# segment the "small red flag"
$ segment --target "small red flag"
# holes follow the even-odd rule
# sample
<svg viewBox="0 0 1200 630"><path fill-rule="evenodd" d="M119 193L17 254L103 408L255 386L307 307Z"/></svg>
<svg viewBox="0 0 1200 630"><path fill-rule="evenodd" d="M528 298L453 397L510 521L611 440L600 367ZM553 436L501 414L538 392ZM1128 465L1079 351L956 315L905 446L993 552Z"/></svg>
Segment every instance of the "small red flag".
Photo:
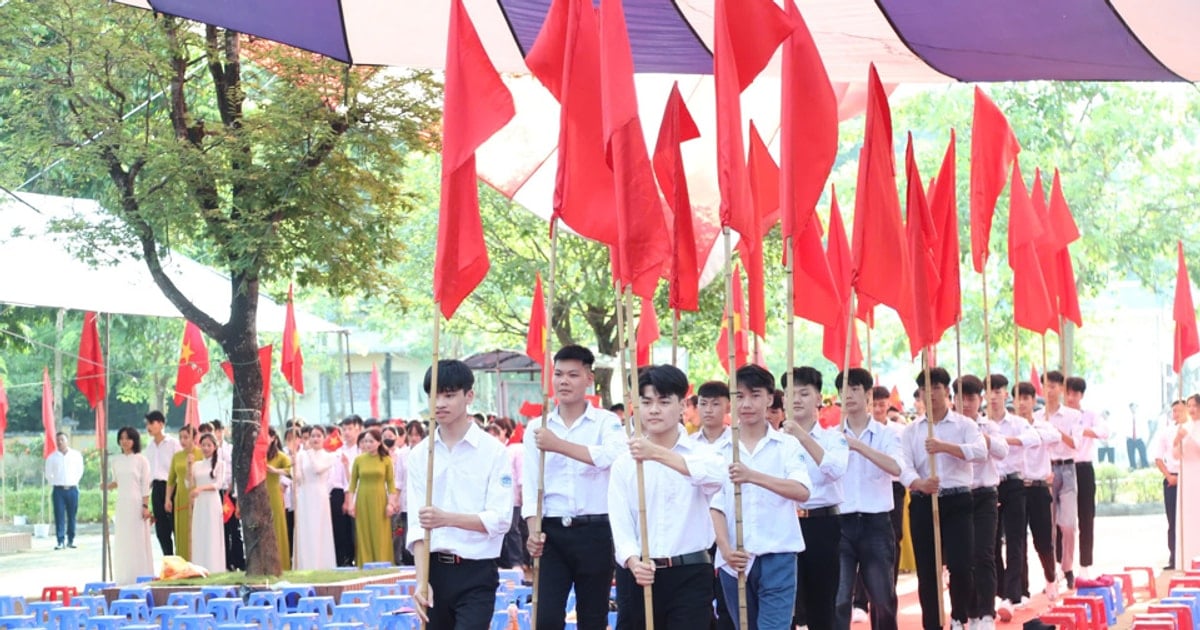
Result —
<svg viewBox="0 0 1200 630"><path fill-rule="evenodd" d="M843 219L836 198L836 190L831 187L831 201L829 233L826 254L831 275L838 289L839 317L831 324L825 324L823 338L823 355L836 366L845 368L846 359L847 335L855 335L850 344L849 368L862 365L863 356L857 334L857 326L849 322L850 298L852 278L852 262Z"/></svg>
<svg viewBox="0 0 1200 630"><path fill-rule="evenodd" d="M915 159L911 131L908 135L906 152L907 202L906 230L912 273L912 306L909 310L910 318L902 321L909 337L911 356L916 357L922 349L936 344L938 339L934 337L934 300L940 284L934 250L938 237L927 203L927 196Z"/></svg>
<svg viewBox="0 0 1200 630"><path fill-rule="evenodd" d="M971 144L970 203L970 223L971 245L974 267L977 272L982 273L989 253L989 239L996 202L1021 148L1006 117L989 97L977 86L974 93L974 108Z"/></svg>
<svg viewBox="0 0 1200 630"><path fill-rule="evenodd" d="M0 377L0 457L4 456L4 439L7 428L7 414L9 409L9 405L3 379L4 378Z"/></svg>
<svg viewBox="0 0 1200 630"><path fill-rule="evenodd" d="M955 131L951 129L949 143L938 175L931 187L929 198L929 208L938 237L935 247L935 260L940 280L934 301L934 337L939 340L946 330L954 326L961 318L960 254L958 224Z"/></svg>
<svg viewBox="0 0 1200 630"><path fill-rule="evenodd" d="M728 363L729 350L730 322L731 318L734 341L734 371L738 367L747 363L749 351L748 335L744 326L745 319L740 268L736 264L732 272L733 292L732 317L730 317L730 305L726 305L716 346L719 362L728 374L730 370Z"/></svg>
<svg viewBox="0 0 1200 630"><path fill-rule="evenodd" d="M1038 372L1036 365L1031 364L1030 381L1034 386L1036 395L1044 398L1044 390L1041 378Z"/></svg>
<svg viewBox="0 0 1200 630"><path fill-rule="evenodd" d="M105 398L106 386L105 366L97 327L96 316L95 312L86 312L79 347L75 383L79 390L86 398L90 407L94 409Z"/></svg>
<svg viewBox="0 0 1200 630"><path fill-rule="evenodd" d="M699 131L684 102L676 81L669 94L653 156L654 172L671 216L672 248L669 283L669 307L676 310L697 311L699 307L699 265L693 217L680 143L700 137Z"/></svg>
<svg viewBox="0 0 1200 630"><path fill-rule="evenodd" d="M738 250L746 272L749 309L748 328L760 337L766 337L765 288L763 250L763 237L779 219L779 204L780 172L753 122L750 122L750 133L749 173L752 195L751 220L746 232L739 231L740 236Z"/></svg>
<svg viewBox="0 0 1200 630"><path fill-rule="evenodd" d="M512 98L487 55L461 0L452 0L444 80L441 198L434 272L434 298L446 319L450 319L460 304L483 280L490 266L479 210L475 150L516 115Z"/></svg>
<svg viewBox="0 0 1200 630"><path fill-rule="evenodd" d="M641 309L637 326L636 339L637 346L636 351L636 362L638 367L650 365L651 361L651 352L654 342L660 338L660 333L658 321L653 303L651 299L641 298Z"/></svg>
<svg viewBox="0 0 1200 630"><path fill-rule="evenodd" d="M543 405L529 401L524 401L519 408L520 415L527 418L534 418L542 416Z"/></svg>
<svg viewBox="0 0 1200 630"><path fill-rule="evenodd" d="M370 411L373 418L381 418L380 405L380 400L381 388L380 375L377 364L373 364L370 379Z"/></svg>
<svg viewBox="0 0 1200 630"><path fill-rule="evenodd" d="M295 321L293 301L293 287L289 283L289 288L281 354L281 371L287 383L299 394L304 394L303 369L303 359L298 332Z"/></svg>
<svg viewBox="0 0 1200 630"><path fill-rule="evenodd" d="M1059 171L1055 169L1049 206L1050 224L1058 237L1061 247L1056 254L1058 275L1056 279L1059 302L1058 307L1059 314L1064 318L1071 321L1078 327L1082 326L1082 319L1072 261L1068 245L1079 238L1080 234L1062 190Z"/></svg>
<svg viewBox="0 0 1200 630"><path fill-rule="evenodd" d="M230 493L224 493L222 504L222 508L223 522L228 522L235 512L235 507L232 501Z"/></svg>
<svg viewBox="0 0 1200 630"><path fill-rule="evenodd" d="M175 388L174 405L179 406L201 381L202 377L208 372L210 367L208 351L200 330L194 323L187 321L185 327L177 373Z"/></svg>
<svg viewBox="0 0 1200 630"><path fill-rule="evenodd" d="M545 354L547 334L546 310L540 272L535 275L535 289L530 314L525 353L534 361L540 365L544 366L546 362Z"/></svg>
<svg viewBox="0 0 1200 630"><path fill-rule="evenodd" d="M1034 211L1030 195L1022 178L1018 160L1014 160L1010 190L1011 194L1008 239L1008 263L1013 272L1013 310L1016 325L1039 334L1046 332L1055 316L1047 291L1036 249L1036 241L1043 232L1041 223Z"/></svg>
<svg viewBox="0 0 1200 630"><path fill-rule="evenodd" d="M1177 245L1178 258L1177 263L1177 276L1173 312L1173 317L1175 324L1173 369L1177 374L1181 374L1182 367L1186 359L1200 352L1200 333L1197 329L1197 323L1194 303L1192 298L1190 278L1185 259L1182 241L1180 240Z"/></svg>
<svg viewBox="0 0 1200 630"><path fill-rule="evenodd" d="M340 432L336 427L330 429L325 441L322 446L325 451L330 452L337 452L343 445Z"/></svg>
<svg viewBox="0 0 1200 630"><path fill-rule="evenodd" d="M53 393L48 368L44 368L42 391L42 417L44 433L44 440L43 459L48 458L57 448L56 442L55 419L53 408Z"/></svg>

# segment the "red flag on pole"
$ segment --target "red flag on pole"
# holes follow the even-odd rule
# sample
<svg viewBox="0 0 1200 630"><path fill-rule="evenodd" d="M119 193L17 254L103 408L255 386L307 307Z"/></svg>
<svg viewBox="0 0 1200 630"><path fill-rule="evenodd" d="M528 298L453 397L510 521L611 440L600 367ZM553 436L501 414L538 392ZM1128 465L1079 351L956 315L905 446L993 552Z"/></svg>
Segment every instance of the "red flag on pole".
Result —
<svg viewBox="0 0 1200 630"><path fill-rule="evenodd" d="M698 311L699 266L692 210L680 147L680 143L700 137L700 133L684 102L676 81L669 94L653 156L654 172L671 216L672 248L669 283L669 308L679 310Z"/></svg>
<svg viewBox="0 0 1200 630"><path fill-rule="evenodd" d="M716 346L716 350L721 365L728 373L730 369L728 362L730 320L733 328L735 362L734 371L738 367L747 363L749 352L748 336L744 325L745 317L740 268L736 264L732 270L733 294L733 313L731 318L729 305L726 306Z"/></svg>
<svg viewBox="0 0 1200 630"><path fill-rule="evenodd" d="M1036 365L1031 364L1030 381L1034 386L1036 395L1044 398L1044 390L1040 375L1039 374Z"/></svg>
<svg viewBox="0 0 1200 630"><path fill-rule="evenodd" d="M977 272L982 273L989 253L989 239L996 202L1021 148L1006 117L989 97L977 86L974 93L974 108L971 144L970 199L970 223L971 245L974 267Z"/></svg>
<svg viewBox="0 0 1200 630"><path fill-rule="evenodd" d="M380 400L381 388L380 375L377 364L373 364L370 379L370 411L373 418L381 418L380 407Z"/></svg>
<svg viewBox="0 0 1200 630"><path fill-rule="evenodd" d="M86 312L79 346L75 384L88 401L89 407L95 409L105 396L106 386L105 366L94 312Z"/></svg>
<svg viewBox="0 0 1200 630"><path fill-rule="evenodd" d="M907 205L906 229L912 273L912 293L909 319L903 321L910 343L911 357L916 357L922 349L934 345L938 340L934 335L935 323L934 300L940 285L934 248L938 240L938 235L928 208L926 192L915 159L911 131L908 136L906 151Z"/></svg>
<svg viewBox="0 0 1200 630"><path fill-rule="evenodd" d="M654 342L660 338L660 330L652 299L641 298L641 309L637 326L636 339L637 346L636 351L636 360L638 368L651 363L651 352Z"/></svg>
<svg viewBox="0 0 1200 630"><path fill-rule="evenodd" d="M271 374L273 346L268 345L259 348L259 361L263 384L262 401L262 412L260 418L259 432L254 445L247 486L247 491L253 489L266 480L266 455L269 445ZM226 369L232 380L232 365ZM221 364L223 368L230 364L226 363Z"/></svg>
<svg viewBox="0 0 1200 630"><path fill-rule="evenodd" d="M0 457L4 456L4 439L7 428L7 414L9 409L9 405L3 379L4 378L0 377Z"/></svg>
<svg viewBox="0 0 1200 630"><path fill-rule="evenodd" d="M210 367L208 351L200 330L194 323L188 321L185 327L177 373L175 388L174 405L179 406L187 395L191 393L208 371Z"/></svg>
<svg viewBox="0 0 1200 630"><path fill-rule="evenodd" d="M739 231L738 252L746 272L749 309L749 329L760 337L766 337L766 319L764 289L763 237L778 220L779 208L780 173L755 125L750 122L750 133L749 174L752 194L751 221L748 233Z"/></svg>
<svg viewBox="0 0 1200 630"><path fill-rule="evenodd" d="M1013 310L1016 325L1039 334L1046 332L1055 316L1047 291L1036 249L1036 241L1043 232L1040 220L1035 214L1030 195L1024 183L1018 160L1014 160L1010 190L1010 209L1008 239L1008 263L1013 272Z"/></svg>
<svg viewBox="0 0 1200 630"><path fill-rule="evenodd" d="M451 318L460 304L483 280L490 266L479 211L475 150L515 115L513 100L487 55L461 0L453 0L451 4L449 32L444 79L441 198L434 272L434 297L446 319Z"/></svg>
<svg viewBox="0 0 1200 630"><path fill-rule="evenodd" d="M931 187L929 195L929 208L938 237L935 246L935 260L940 281L934 299L934 339L940 339L946 330L954 326L961 318L960 258L958 224L955 132L952 128L948 146L938 175Z"/></svg>
<svg viewBox="0 0 1200 630"><path fill-rule="evenodd" d="M281 371L287 383L299 394L304 394L303 369L303 359L298 332L295 321L293 301L293 287L289 283L289 288L281 354Z"/></svg>
<svg viewBox="0 0 1200 630"><path fill-rule="evenodd" d="M1200 332L1198 334L1195 308L1191 292L1190 278L1185 259L1182 241L1177 243L1178 260L1173 315L1175 324L1173 369L1177 374L1181 374L1182 367L1186 359L1200 352Z"/></svg>
<svg viewBox="0 0 1200 630"><path fill-rule="evenodd" d="M1062 299L1058 292L1060 286L1059 279L1061 272L1058 266L1058 251L1060 247L1060 241L1050 217L1039 167L1035 169L1035 173L1030 194L1030 200L1034 214L1038 219L1042 231L1035 241L1035 247L1050 307L1050 312L1047 328L1060 334L1059 319L1059 305Z"/></svg>
<svg viewBox="0 0 1200 630"><path fill-rule="evenodd" d="M844 318L847 305L843 303L840 291L835 281L826 252L822 244L822 231L820 219L814 215L794 239L792 254L795 258L793 274L793 308L796 315L818 324L831 325Z"/></svg>
<svg viewBox="0 0 1200 630"><path fill-rule="evenodd" d="M53 393L48 368L44 368L42 391L42 417L44 433L44 440L43 459L48 458L57 448L56 443L55 418L53 408Z"/></svg>
<svg viewBox="0 0 1200 630"><path fill-rule="evenodd" d="M829 233L826 254L831 275L838 290L839 318L833 322L825 324L823 338L823 355L835 365L844 368L861 366L863 357L856 331L856 325L851 326L849 321L850 299L852 276L852 262L843 219L836 198L836 190L831 187L831 201ZM842 365L846 362L847 335L854 335L851 345L849 366Z"/></svg>
<svg viewBox="0 0 1200 630"><path fill-rule="evenodd" d="M1050 223L1059 238L1061 246L1056 255L1058 276L1055 280L1058 286L1056 292L1059 298L1058 311L1061 316L1072 322L1078 327L1082 326L1082 319L1072 261L1068 245L1079 238L1080 234L1062 190L1059 171L1055 169L1049 206Z"/></svg>
<svg viewBox="0 0 1200 630"><path fill-rule="evenodd" d="M541 278L539 271L535 277L535 287L530 314L525 353L539 365L545 366L546 360L545 354L547 329L546 312Z"/></svg>

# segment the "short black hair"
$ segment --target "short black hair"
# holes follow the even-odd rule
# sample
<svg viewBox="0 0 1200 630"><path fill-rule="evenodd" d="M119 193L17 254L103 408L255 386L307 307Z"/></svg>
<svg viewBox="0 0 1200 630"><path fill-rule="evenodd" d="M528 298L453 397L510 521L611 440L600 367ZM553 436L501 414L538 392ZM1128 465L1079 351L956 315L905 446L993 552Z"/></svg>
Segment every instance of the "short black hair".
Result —
<svg viewBox="0 0 1200 630"><path fill-rule="evenodd" d="M769 408L772 409L782 410L784 408L785 400L785 392L780 389L775 389L773 396L773 401Z"/></svg>
<svg viewBox="0 0 1200 630"><path fill-rule="evenodd" d="M713 380L701 384L697 391L697 396L705 398L721 398L730 399L730 392L727 383L721 381Z"/></svg>
<svg viewBox="0 0 1200 630"><path fill-rule="evenodd" d="M990 387L992 390L1001 389L1008 389L1009 381L1005 375L997 373L989 375Z"/></svg>
<svg viewBox="0 0 1200 630"><path fill-rule="evenodd" d="M1184 400L1176 400L1171 403L1171 407L1173 408L1177 406L1185 405L1186 404Z"/></svg>
<svg viewBox="0 0 1200 630"><path fill-rule="evenodd" d="M340 423L341 426L353 425L362 426L364 423L363 419L358 415L356 414L352 414L345 417Z"/></svg>
<svg viewBox="0 0 1200 630"><path fill-rule="evenodd" d="M887 388L883 386L877 385L872 388L872 401L881 400L886 400L890 398L890 392Z"/></svg>
<svg viewBox="0 0 1200 630"><path fill-rule="evenodd" d="M823 378L821 372L813 367L805 366L793 368L791 378L796 386L810 386L819 393L823 385ZM782 387L787 388L789 383L789 375L785 372L780 378L780 383Z"/></svg>
<svg viewBox="0 0 1200 630"><path fill-rule="evenodd" d="M625 411L625 407L624 403L615 403L609 407L609 411L616 413Z"/></svg>
<svg viewBox="0 0 1200 630"><path fill-rule="evenodd" d="M132 442L131 453L140 453L142 446L139 432L134 427L128 426L124 426L118 430L117 437L118 441L124 436L129 438Z"/></svg>
<svg viewBox="0 0 1200 630"><path fill-rule="evenodd" d="M165 423L165 416L161 411L157 410L152 410L144 416L145 420L149 423L154 422L161 423Z"/></svg>
<svg viewBox="0 0 1200 630"><path fill-rule="evenodd" d="M984 388L984 384L976 375L967 374L960 377L953 382L951 389L955 396L961 391L962 395L981 395Z"/></svg>
<svg viewBox="0 0 1200 630"><path fill-rule="evenodd" d="M1187 399L1190 401L1195 402L1200 405L1200 394L1193 394Z"/></svg>
<svg viewBox="0 0 1200 630"><path fill-rule="evenodd" d="M1059 384L1064 384L1065 380L1063 373L1057 370L1051 370L1042 375L1042 382L1047 383L1051 382Z"/></svg>
<svg viewBox="0 0 1200 630"><path fill-rule="evenodd" d="M859 386L865 391L871 390L874 381L869 371L860 367L856 367L839 373L835 379L835 388L840 392L843 388L843 383L847 383L850 387Z"/></svg>
<svg viewBox="0 0 1200 630"><path fill-rule="evenodd" d="M1067 378L1065 382L1067 390L1082 394L1086 392L1087 384L1084 378L1077 376L1073 376L1068 378Z"/></svg>
<svg viewBox="0 0 1200 630"><path fill-rule="evenodd" d="M1014 398L1023 397L1032 397L1036 399L1036 388L1032 383L1023 381L1013 386L1012 395L1013 393Z"/></svg>
<svg viewBox="0 0 1200 630"><path fill-rule="evenodd" d="M55 436L56 438L61 437L65 438L67 437L66 433L59 431L61 432L57 432Z"/></svg>
<svg viewBox="0 0 1200 630"><path fill-rule="evenodd" d="M639 395L644 395L644 390L648 387L652 387L661 396L676 396L681 400L686 397L689 385L686 374L676 367L668 364L649 366L640 372L638 379Z"/></svg>
<svg viewBox="0 0 1200 630"><path fill-rule="evenodd" d="M363 421L364 428L370 428L382 426L382 422L378 419L373 417L369 417Z"/></svg>
<svg viewBox="0 0 1200 630"><path fill-rule="evenodd" d="M928 370L929 375L929 379L934 386L940 384L949 389L951 382L951 376L946 369L941 367L933 367ZM916 375L915 379L919 389L925 386L926 380L926 371L924 369Z"/></svg>
<svg viewBox="0 0 1200 630"><path fill-rule="evenodd" d="M474 382L473 372L463 361L451 359L445 359L438 362L438 393L468 392L472 391ZM427 395L430 394L432 367L426 371L423 381L423 389Z"/></svg>
<svg viewBox="0 0 1200 630"><path fill-rule="evenodd" d="M764 390L769 393L775 392L775 377L765 368L755 364L747 364L738 368L736 374L736 380L739 385L743 384L752 391L760 389Z"/></svg>
<svg viewBox="0 0 1200 630"><path fill-rule="evenodd" d="M219 419L214 419L209 422L210 426L216 431L220 431L224 429L223 425Z"/></svg>
<svg viewBox="0 0 1200 630"><path fill-rule="evenodd" d="M595 361L595 357L591 350L586 347L576 344L570 344L562 347L556 352L553 358L554 362L574 360L580 362L585 366L589 368L593 367Z"/></svg>

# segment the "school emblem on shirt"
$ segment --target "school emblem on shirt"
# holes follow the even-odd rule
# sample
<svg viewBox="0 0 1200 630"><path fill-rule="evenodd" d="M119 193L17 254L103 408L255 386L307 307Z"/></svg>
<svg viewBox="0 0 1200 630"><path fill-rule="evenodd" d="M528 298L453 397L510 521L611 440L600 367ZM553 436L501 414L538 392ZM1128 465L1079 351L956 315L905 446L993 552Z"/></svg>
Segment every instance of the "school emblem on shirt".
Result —
<svg viewBox="0 0 1200 630"><path fill-rule="evenodd" d="M507 488L512 487L513 483L513 479L511 475L507 474L501 476L500 480L502 487Z"/></svg>

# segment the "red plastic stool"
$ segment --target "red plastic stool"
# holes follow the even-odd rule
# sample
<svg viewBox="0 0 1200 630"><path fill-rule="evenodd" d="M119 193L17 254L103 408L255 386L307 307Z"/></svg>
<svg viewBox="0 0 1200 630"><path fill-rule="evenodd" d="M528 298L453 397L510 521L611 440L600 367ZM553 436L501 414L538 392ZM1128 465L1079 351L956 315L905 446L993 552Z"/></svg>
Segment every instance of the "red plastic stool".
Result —
<svg viewBox="0 0 1200 630"><path fill-rule="evenodd" d="M1063 604L1067 606L1086 606L1090 612L1091 627L1095 630L1105 630L1108 626L1108 617L1105 608L1105 603L1103 598L1099 596L1069 596L1062 599Z"/></svg>
<svg viewBox="0 0 1200 630"><path fill-rule="evenodd" d="M1123 568L1123 570L1130 573L1139 572L1144 572L1147 578L1147 586L1150 599L1157 599L1157 591L1155 577L1153 568L1149 567L1135 567L1127 566Z"/></svg>
<svg viewBox="0 0 1200 630"><path fill-rule="evenodd" d="M1191 561L1191 569L1196 570L1200 570L1200 556L1195 556Z"/></svg>
<svg viewBox="0 0 1200 630"><path fill-rule="evenodd" d="M1123 598L1124 598L1126 607L1131 606L1135 603L1133 580L1132 574L1125 572L1123 573L1108 574L1113 578L1121 581Z"/></svg>
<svg viewBox="0 0 1200 630"><path fill-rule="evenodd" d="M1177 620L1175 616L1169 613L1144 613L1135 615L1133 625L1131 626L1132 630L1168 629L1173 630L1179 630Z"/></svg>
<svg viewBox="0 0 1200 630"><path fill-rule="evenodd" d="M1153 604L1148 607L1147 612L1152 614L1159 613L1174 614L1178 626L1183 629L1195 629L1193 621L1191 608L1183 604Z"/></svg>
<svg viewBox="0 0 1200 630"><path fill-rule="evenodd" d="M63 606L70 606L71 597L78 595L77 588L68 586L49 586L42 589L41 601L62 601Z"/></svg>
<svg viewBox="0 0 1200 630"><path fill-rule="evenodd" d="M1070 612L1057 612L1052 610L1039 616L1039 620L1043 623L1064 630L1085 630L1085 627L1076 625L1078 618L1076 615ZM1170 627L1175 630L1173 626Z"/></svg>
<svg viewBox="0 0 1200 630"><path fill-rule="evenodd" d="M1180 577L1174 577L1169 581L1168 592L1177 587L1196 588L1200 588L1200 576L1184 576Z"/></svg>
<svg viewBox="0 0 1200 630"><path fill-rule="evenodd" d="M1073 617L1071 626L1077 630L1088 630L1090 627L1088 617L1088 607L1085 605L1060 605L1050 608L1049 613L1053 615L1070 615ZM1043 622L1045 622L1046 615L1042 615Z"/></svg>

